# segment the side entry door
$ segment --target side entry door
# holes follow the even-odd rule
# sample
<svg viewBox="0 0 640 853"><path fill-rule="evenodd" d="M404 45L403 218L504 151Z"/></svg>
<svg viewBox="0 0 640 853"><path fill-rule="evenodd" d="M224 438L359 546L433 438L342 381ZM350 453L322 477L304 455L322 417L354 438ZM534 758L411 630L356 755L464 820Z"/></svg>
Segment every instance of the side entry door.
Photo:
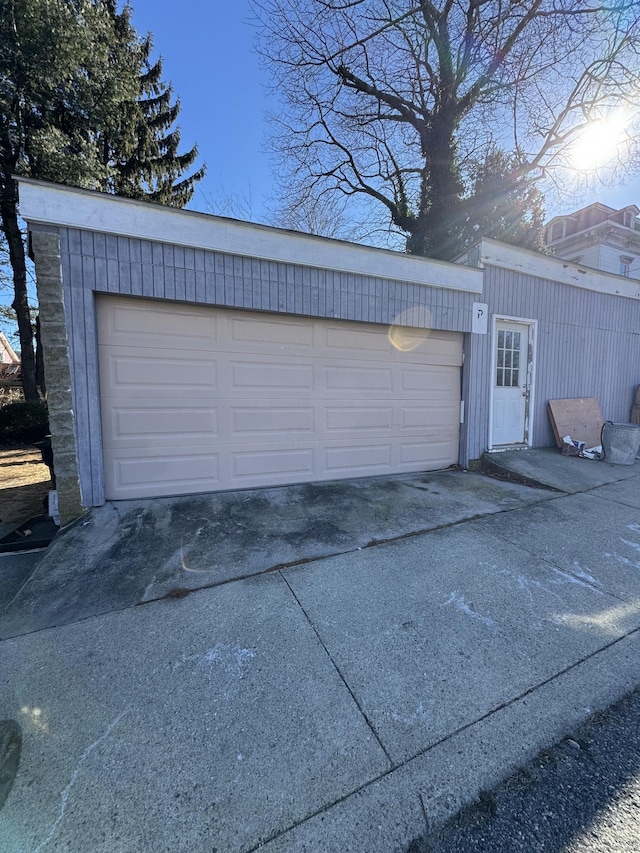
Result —
<svg viewBox="0 0 640 853"><path fill-rule="evenodd" d="M495 330L492 422L491 447L510 445L528 445L528 431L531 364L530 344L531 332L529 324L503 320L497 320Z"/></svg>

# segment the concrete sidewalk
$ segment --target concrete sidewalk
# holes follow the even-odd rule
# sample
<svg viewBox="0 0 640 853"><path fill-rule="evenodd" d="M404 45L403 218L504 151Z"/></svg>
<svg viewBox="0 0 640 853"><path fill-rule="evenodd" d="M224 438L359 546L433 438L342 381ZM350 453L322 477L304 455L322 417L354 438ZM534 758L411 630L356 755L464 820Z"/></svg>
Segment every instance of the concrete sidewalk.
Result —
<svg viewBox="0 0 640 853"><path fill-rule="evenodd" d="M580 722L640 683L640 466L612 466L532 451L500 455L504 477L517 478L525 455L537 479L564 491L550 491L458 472L107 506L58 538L0 620L0 719L16 719L23 728L23 751L18 777L0 816L0 851L303 851L397 851L465 804Z"/></svg>

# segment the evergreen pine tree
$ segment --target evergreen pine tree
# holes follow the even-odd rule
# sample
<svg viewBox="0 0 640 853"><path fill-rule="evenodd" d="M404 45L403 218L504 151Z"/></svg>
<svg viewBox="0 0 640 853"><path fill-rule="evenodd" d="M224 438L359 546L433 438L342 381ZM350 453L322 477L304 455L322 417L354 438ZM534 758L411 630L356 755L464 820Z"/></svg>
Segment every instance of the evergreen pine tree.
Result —
<svg viewBox="0 0 640 853"><path fill-rule="evenodd" d="M151 38L140 39L131 23L129 6L118 12L115 0L0 0L0 227L7 246L13 274L14 306L17 318L22 362L23 389L26 399L37 399L33 330L28 302L25 248L18 218L16 174L114 193L180 207L188 202L204 169L182 178L197 158L197 148L179 154L180 132L172 128L179 112L179 102L171 103L172 89L162 81L162 62L150 65Z"/></svg>
<svg viewBox="0 0 640 853"><path fill-rule="evenodd" d="M477 160L469 169L470 184L463 200L460 232L456 238L461 251L483 237L487 237L542 252L544 251L544 230L545 208L544 198L533 177L521 173L522 156L517 152L513 155L493 145L481 160Z"/></svg>
<svg viewBox="0 0 640 853"><path fill-rule="evenodd" d="M114 50L116 64L120 64L122 55L137 60L135 98L122 105L120 125L112 136L105 135L102 148L104 161L109 171L108 191L127 197L183 208L192 197L196 184L204 175L204 166L185 178L181 177L196 161L198 154L197 145L187 152L179 153L180 131L174 126L180 111L180 101L172 102L173 89L162 80L162 59L151 64L152 40L150 34L140 40L131 23L129 6L118 13L113 0L108 0L107 4L118 40Z"/></svg>

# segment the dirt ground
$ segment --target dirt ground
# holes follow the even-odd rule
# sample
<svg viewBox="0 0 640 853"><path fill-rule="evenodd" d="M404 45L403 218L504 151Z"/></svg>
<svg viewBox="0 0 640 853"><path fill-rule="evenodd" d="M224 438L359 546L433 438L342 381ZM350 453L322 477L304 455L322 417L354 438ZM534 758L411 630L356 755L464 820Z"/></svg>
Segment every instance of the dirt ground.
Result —
<svg viewBox="0 0 640 853"><path fill-rule="evenodd" d="M32 446L10 447L0 447L0 524L17 524L46 512L43 502L52 486L48 467L43 463L40 451Z"/></svg>

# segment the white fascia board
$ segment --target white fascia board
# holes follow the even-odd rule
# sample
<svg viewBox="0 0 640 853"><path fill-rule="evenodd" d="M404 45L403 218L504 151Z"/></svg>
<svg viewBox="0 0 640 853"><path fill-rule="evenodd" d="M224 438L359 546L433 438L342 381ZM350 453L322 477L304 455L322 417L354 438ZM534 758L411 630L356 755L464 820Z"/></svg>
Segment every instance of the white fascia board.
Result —
<svg viewBox="0 0 640 853"><path fill-rule="evenodd" d="M484 266L493 266L532 276L570 285L588 290L631 298L640 299L640 283L623 276L607 273L554 257L543 255L537 252L499 243L485 238L480 243L479 261Z"/></svg>
<svg viewBox="0 0 640 853"><path fill-rule="evenodd" d="M76 228L280 262L370 276L481 294L483 287L483 277L480 271L448 263L226 218L121 198L107 194L19 178L19 214L30 224Z"/></svg>

